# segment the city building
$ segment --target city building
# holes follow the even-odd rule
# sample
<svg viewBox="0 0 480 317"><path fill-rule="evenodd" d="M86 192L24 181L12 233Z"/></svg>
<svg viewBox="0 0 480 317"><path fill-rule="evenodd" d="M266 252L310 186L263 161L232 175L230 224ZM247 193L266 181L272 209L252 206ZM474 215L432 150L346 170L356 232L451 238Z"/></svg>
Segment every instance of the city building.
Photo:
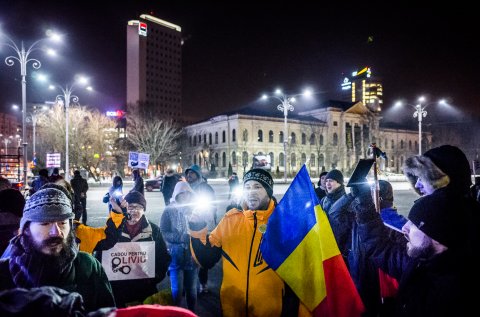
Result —
<svg viewBox="0 0 480 317"><path fill-rule="evenodd" d="M288 138L287 155L285 155L283 144L285 138L283 113L274 108L267 110L259 108L244 108L233 112L221 114L204 121L185 127L187 140L183 151L183 165L199 164L205 173L214 171L214 176L222 177L227 175L229 166L240 175L251 168L255 156L269 156L272 174L280 178L284 174L285 159L287 159L287 175L293 177L303 164L306 164L312 177L317 177L323 170L339 169L349 177L359 159L368 157L369 146L374 142L387 156L387 160L380 159L380 166L382 170L393 173L400 173L405 159L418 153L418 132L401 128L384 127L380 123L382 118L377 112L373 112L361 102L346 102L330 100L311 110L288 115ZM431 134L423 133L426 150L431 142Z"/></svg>
<svg viewBox="0 0 480 317"><path fill-rule="evenodd" d="M360 101L372 111L375 112L379 112L382 110L383 102L383 89L380 79L372 76L371 68L367 66L362 69L357 71L354 71L350 77L345 77L341 85L343 100L347 101L356 102Z"/></svg>
<svg viewBox="0 0 480 317"><path fill-rule="evenodd" d="M181 27L148 14L142 14L138 20L129 20L127 27L127 59L126 92L127 111L131 111L128 107L138 106L145 107L158 118L171 118L177 122L182 116L182 63L181 59L182 49Z"/></svg>

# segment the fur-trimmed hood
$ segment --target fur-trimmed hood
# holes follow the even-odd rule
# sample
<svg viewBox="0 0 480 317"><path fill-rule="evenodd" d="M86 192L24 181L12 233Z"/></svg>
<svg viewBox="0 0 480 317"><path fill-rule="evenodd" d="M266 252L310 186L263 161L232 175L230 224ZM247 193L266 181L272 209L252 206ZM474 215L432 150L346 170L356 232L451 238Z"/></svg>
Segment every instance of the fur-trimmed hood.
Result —
<svg viewBox="0 0 480 317"><path fill-rule="evenodd" d="M421 178L423 182L427 182L432 185L435 189L447 186L449 184L450 180L449 176L436 166L431 159L423 155L416 155L406 159L403 169L403 171L408 180L416 192L421 195L421 194L417 188L415 188L415 184L418 178Z"/></svg>

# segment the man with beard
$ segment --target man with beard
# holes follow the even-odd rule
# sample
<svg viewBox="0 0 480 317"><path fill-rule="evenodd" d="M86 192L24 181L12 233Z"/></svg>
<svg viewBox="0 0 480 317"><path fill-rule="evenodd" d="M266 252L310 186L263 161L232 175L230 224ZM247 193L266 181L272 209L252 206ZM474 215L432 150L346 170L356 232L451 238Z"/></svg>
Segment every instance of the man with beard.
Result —
<svg viewBox="0 0 480 317"><path fill-rule="evenodd" d="M439 191L434 195L424 196L415 202L409 213L407 223L401 228L408 242L407 244L387 238L389 230L383 223L380 214L376 212L371 195L365 194L357 197L353 202L359 237L369 257L376 266L399 281L399 287L396 299L395 312L397 316L468 316L470 311L474 310L474 292L469 291L476 281L474 263L470 258L471 248L467 242L468 234L465 230L472 220L472 214L465 208L456 209L459 200L447 191Z"/></svg>
<svg viewBox="0 0 480 317"><path fill-rule="evenodd" d="M27 289L44 286L55 286L70 292L79 292L83 297L86 310L93 311L103 307L115 306L112 290L101 264L89 254L79 251L72 227L72 220L74 216L70 199L61 191L55 188L46 188L38 191L26 202L20 224L20 234L11 240L9 257L0 260L0 290L16 288L23 288Z"/></svg>
<svg viewBox="0 0 480 317"><path fill-rule="evenodd" d="M271 175L263 169L252 169L243 176L243 206L242 210L234 208L227 212L214 230L207 236L206 221L202 221L202 215L194 211L189 224L191 239L192 252L199 264L205 267L211 267L222 257L223 278L220 293L222 313L223 317L238 316L296 316L299 311L299 301L292 291L269 266L263 259L260 249L260 244L267 227L267 223L277 204L273 194L273 187L274 183Z"/></svg>

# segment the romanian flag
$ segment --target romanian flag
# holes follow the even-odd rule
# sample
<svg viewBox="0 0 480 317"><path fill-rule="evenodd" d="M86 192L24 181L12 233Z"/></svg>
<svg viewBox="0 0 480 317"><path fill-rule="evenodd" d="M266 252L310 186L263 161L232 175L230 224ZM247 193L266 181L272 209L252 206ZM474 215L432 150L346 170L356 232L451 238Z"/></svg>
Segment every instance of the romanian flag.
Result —
<svg viewBox="0 0 480 317"><path fill-rule="evenodd" d="M269 265L292 289L313 316L349 317L360 316L363 311L364 307L336 243L332 230L326 215L320 206L305 165L304 165L296 176L292 183L270 217L266 229L261 246L263 258Z"/></svg>

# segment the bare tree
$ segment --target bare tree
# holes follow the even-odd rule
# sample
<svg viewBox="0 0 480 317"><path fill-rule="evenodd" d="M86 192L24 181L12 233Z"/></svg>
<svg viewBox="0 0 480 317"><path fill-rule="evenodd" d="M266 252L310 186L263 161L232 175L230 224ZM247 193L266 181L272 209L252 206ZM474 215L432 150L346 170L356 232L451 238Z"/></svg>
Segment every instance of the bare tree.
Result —
<svg viewBox="0 0 480 317"><path fill-rule="evenodd" d="M102 165L108 157L116 137L114 132L115 122L104 115L97 110L90 110L84 106L70 106L69 111L69 159L73 168L83 168L89 171L91 175L96 181L102 169ZM62 105L57 104L47 113L42 113L38 118L39 135L42 145L42 149L47 152L60 152L65 153L65 113Z"/></svg>
<svg viewBox="0 0 480 317"><path fill-rule="evenodd" d="M160 119L146 111L142 111L137 109L137 110L127 114L127 125L128 139L133 149L137 151L149 154L152 161L156 164L163 164L178 153L180 142L177 142L180 138L182 134L182 129L178 127L171 119L164 120Z"/></svg>

